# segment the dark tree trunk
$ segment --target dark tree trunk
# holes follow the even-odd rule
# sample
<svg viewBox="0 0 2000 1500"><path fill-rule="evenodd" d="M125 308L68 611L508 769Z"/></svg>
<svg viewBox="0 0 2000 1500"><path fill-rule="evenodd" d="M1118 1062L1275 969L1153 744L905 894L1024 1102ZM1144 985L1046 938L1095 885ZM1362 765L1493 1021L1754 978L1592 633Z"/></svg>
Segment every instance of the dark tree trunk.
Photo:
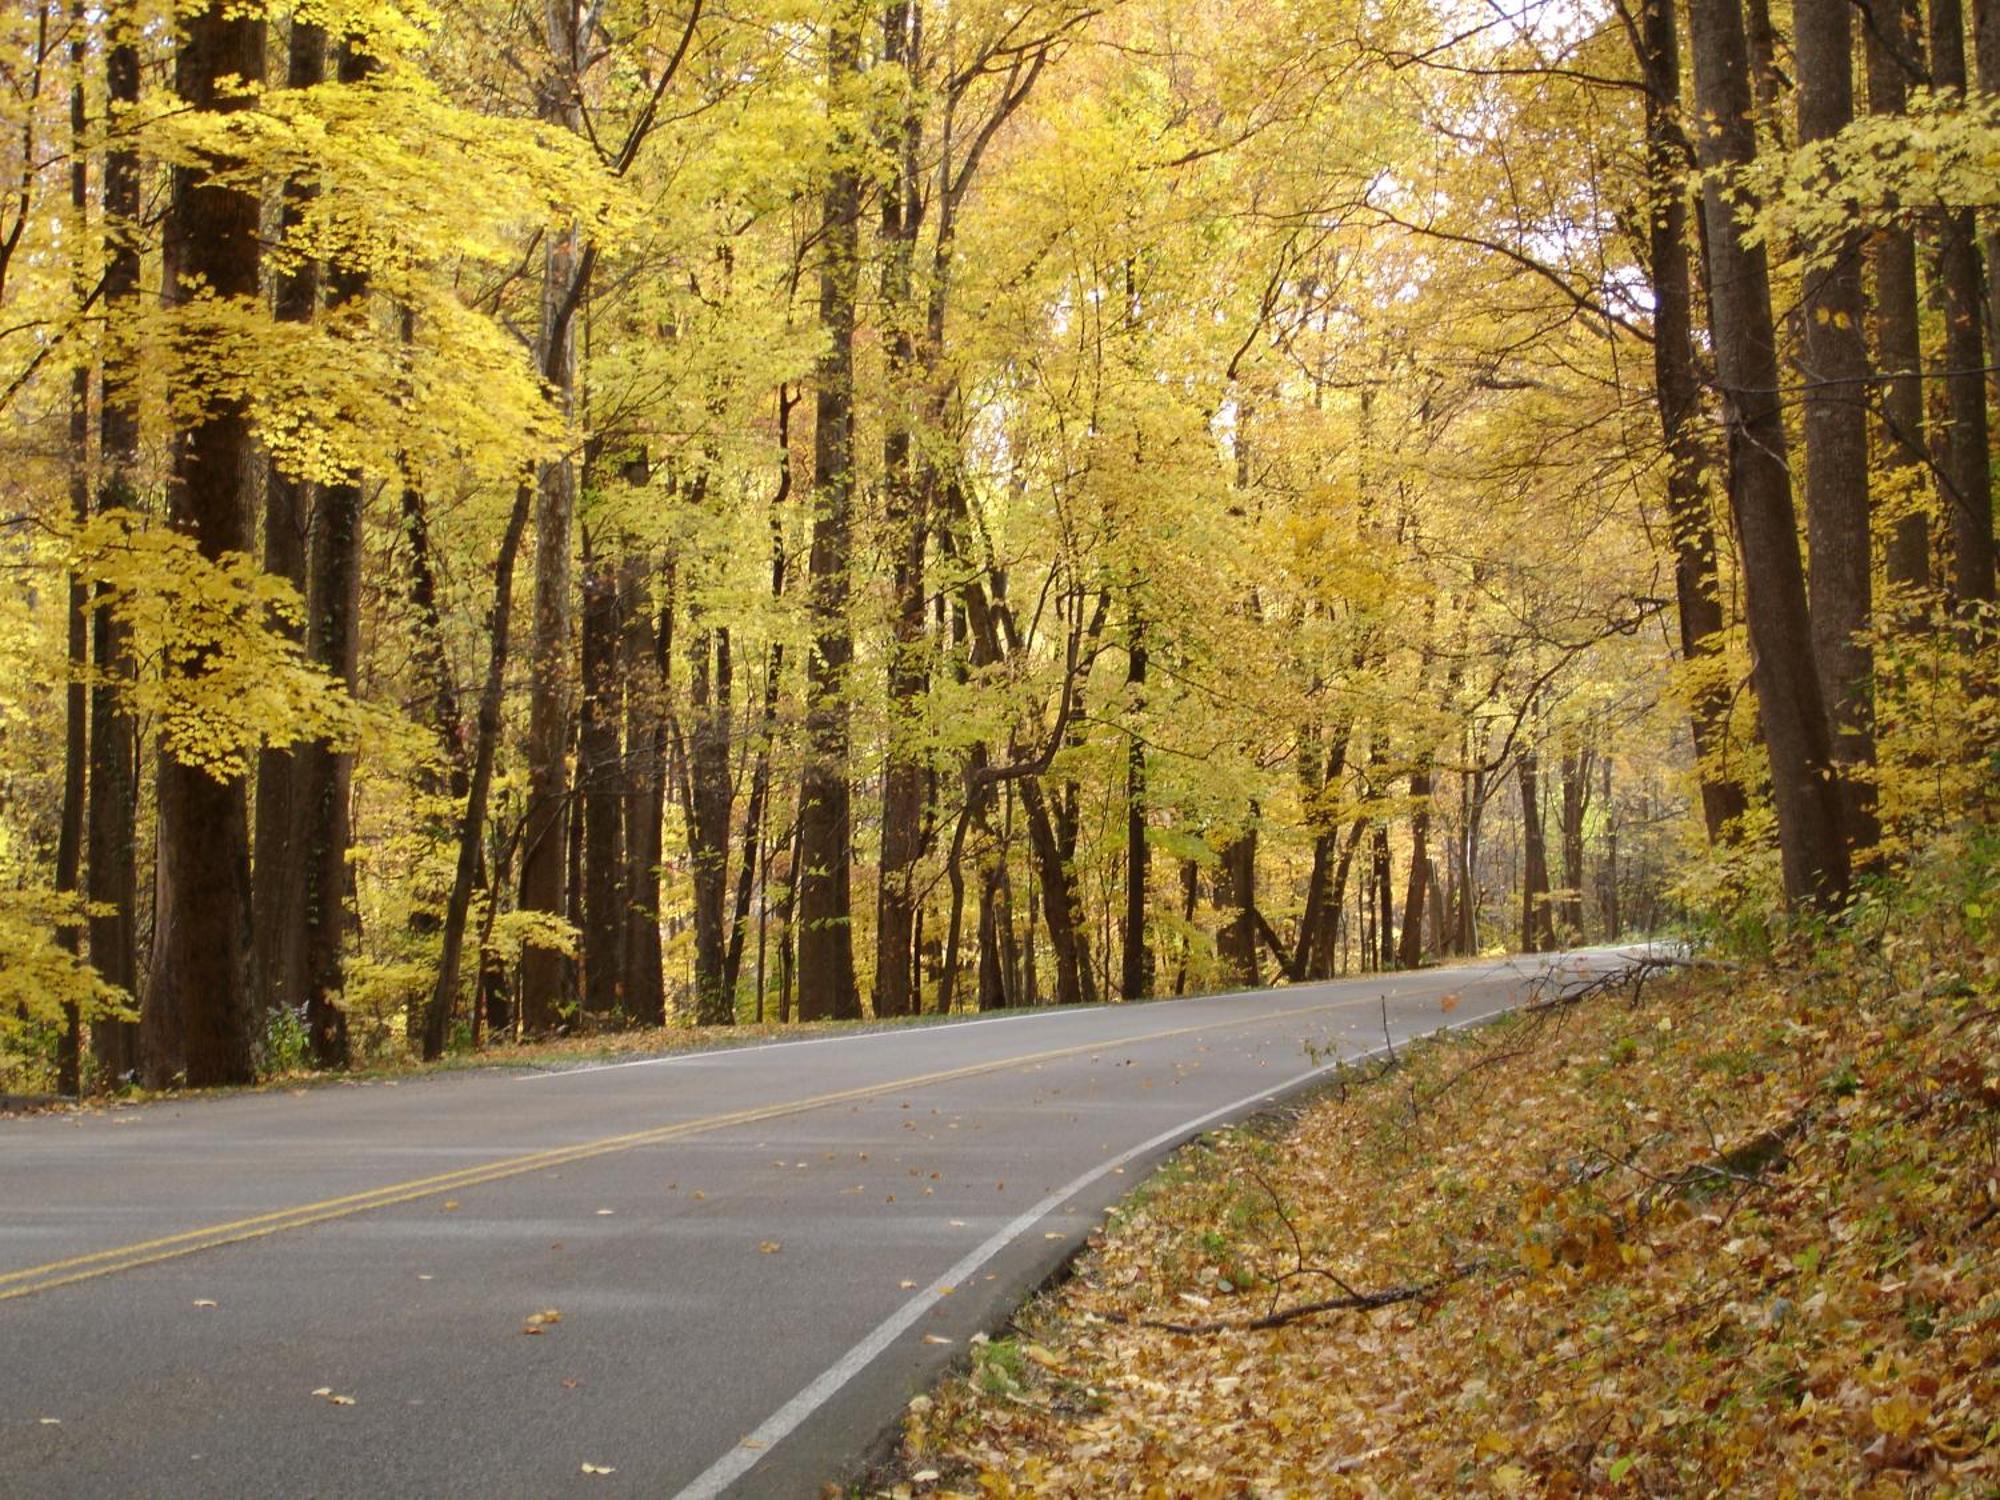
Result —
<svg viewBox="0 0 2000 1500"><path fill-rule="evenodd" d="M1974 211L1965 209L1943 213L1938 231L1939 286L1944 318L1944 383L1949 417L1946 434L1945 497L1952 546L1951 591L1960 605L1994 598L1994 558L1990 463L1982 330L1982 275ZM1961 0L1929 0L1932 87L1943 95L1966 93L1967 77Z"/></svg>
<svg viewBox="0 0 2000 1500"><path fill-rule="evenodd" d="M1679 47L1671 0L1645 0L1641 22L1641 65L1646 84L1647 164L1653 199L1648 224L1648 260L1655 301L1653 352L1656 394L1668 467L1666 479L1668 514L1675 554L1675 578L1682 657L1700 676L1690 703L1705 828L1711 844L1719 842L1747 805L1740 782L1726 770L1730 685L1720 678L1725 619L1718 586L1716 542L1703 475L1705 456L1698 430L1700 399L1692 335L1692 287L1684 184L1691 152L1682 128Z"/></svg>
<svg viewBox="0 0 2000 1500"><path fill-rule="evenodd" d="M339 1001L344 988L343 945L349 925L352 753L317 741L301 748L293 771L295 833L291 855L302 862L304 881L300 911L307 1032L314 1062L322 1067L345 1067L349 1056L348 1027ZM359 657L362 491L360 474L349 472L320 489L314 509L306 639L307 655L352 693L357 686ZM365 273L353 266L337 266L328 276L328 305L335 310L358 302L367 293ZM374 63L356 38L348 37L340 45L337 77L344 86L360 84L373 72Z"/></svg>
<svg viewBox="0 0 2000 1500"><path fill-rule="evenodd" d="M158 852L152 966L141 1031L147 1083L162 1087L182 1072L192 1087L247 1082L252 1079L247 799L243 776L217 776L162 752L157 769ZM243 498L251 444L245 397L226 390L213 391L201 412L175 433L169 519L211 562L247 548L250 538ZM170 296L180 299L196 284L219 298L251 300L258 294L259 206L255 192L220 184L198 166L175 167L166 225ZM186 16L175 66L175 91L186 109L209 114L234 113L252 101L232 83L263 79L264 24L260 15L214 1ZM180 675L198 680L215 645L196 641Z"/></svg>
<svg viewBox="0 0 2000 1500"><path fill-rule="evenodd" d="M1396 961L1393 876L1388 828L1386 823L1376 823L1373 830L1372 881L1376 912L1375 935L1379 969L1386 971L1392 969Z"/></svg>
<svg viewBox="0 0 2000 1500"><path fill-rule="evenodd" d="M262 747L257 766L252 899L256 981L264 1010L304 1006L308 992L305 907L308 878L305 852L297 843L304 817L297 795L297 754L291 745ZM291 584L302 602L309 600L308 555L314 487L273 463L265 487L263 566L266 572ZM299 258L275 277L272 314L281 323L306 324L315 317L321 285L321 267L315 259ZM310 89L325 83L326 35L320 26L295 14L290 28L286 84L289 89ZM311 177L301 175L285 182L280 217L281 236L295 240L317 190ZM283 619L271 623L295 639L303 638L298 627Z"/></svg>
<svg viewBox="0 0 2000 1500"><path fill-rule="evenodd" d="M624 812L632 791L620 735L625 716L625 623L621 612L628 596L618 558L593 553L592 539L586 532L581 623L582 680L577 775L584 843L583 1007L600 1022L629 1015L626 972L627 862L624 847Z"/></svg>
<svg viewBox="0 0 2000 1500"><path fill-rule="evenodd" d="M1182 860L1180 868L1182 937L1173 988L1174 996L1185 994L1188 964L1192 946L1190 937L1199 891L1199 866L1194 860Z"/></svg>
<svg viewBox="0 0 2000 1500"><path fill-rule="evenodd" d="M1427 896L1427 883L1431 875L1428 842L1431 821L1432 771L1427 765L1413 771L1410 779L1412 851L1407 880L1400 940L1396 956L1399 967L1411 970L1420 966L1424 955L1423 933Z"/></svg>
<svg viewBox="0 0 2000 1500"><path fill-rule="evenodd" d="M535 522L535 577L528 760L529 785L523 837L520 908L562 917L568 910L566 843L570 813L566 759L571 733L570 637L571 633L570 558L576 477L570 459L564 457L539 465ZM537 359L548 392L561 417L570 415L575 382L574 300L587 275L580 271L576 226L567 224L549 234L544 259L541 296L542 325ZM546 7L548 66L537 105L540 118L574 132L582 125L575 81L584 73L578 6L554 3ZM572 979L571 961L556 949L530 945L522 955L519 999L523 1032L532 1037L552 1032Z"/></svg>
<svg viewBox="0 0 2000 1500"><path fill-rule="evenodd" d="M1560 762L1560 788L1561 808L1560 825L1564 891L1561 903L1561 912L1567 941L1580 942L1584 935L1584 823L1589 804L1592 755L1587 747L1579 752L1565 752Z"/></svg>
<svg viewBox="0 0 2000 1500"><path fill-rule="evenodd" d="M64 770L54 885L58 893L75 896L80 890L87 810L88 698L85 678L89 666L88 587L73 571L67 580ZM68 483L72 522L82 527L90 512L89 452L92 378L89 363L80 363L72 373L68 422ZM80 226L88 221L88 157L84 148L88 122L84 76L85 28L80 0L72 0L71 24L76 28L69 55L74 79L71 92L71 207ZM78 1097L82 1087L83 1019L79 1005L66 1001L57 1049L57 1087L63 1096ZM57 943L73 956L82 950L81 923L58 927ZM87 285L92 269L83 264L81 245L71 274L79 287Z"/></svg>
<svg viewBox="0 0 2000 1500"><path fill-rule="evenodd" d="M1145 743L1135 731L1128 736L1126 763L1126 871L1122 933L1121 995L1129 1001L1151 996L1155 983L1156 961L1148 936L1150 852L1147 834L1147 771ZM1143 710L1148 661L1143 621L1135 614L1130 626L1127 683L1132 692L1127 709L1135 715Z"/></svg>
<svg viewBox="0 0 2000 1500"><path fill-rule="evenodd" d="M468 913L478 870L495 754L502 725L506 669L513 603L513 574L535 496L535 486L524 481L518 488L495 564L494 601L488 620L489 662L477 712L475 745L453 885L447 903L438 976L424 1022L421 1053L429 1061L441 1056L447 1043L456 996ZM497 890L489 904L489 912L497 906Z"/></svg>
<svg viewBox="0 0 2000 1500"><path fill-rule="evenodd" d="M1859 234L1847 234L1833 244L1807 247L1816 254L1805 274L1799 320L1804 399L1805 497L1809 551L1809 597L1816 667L1833 737L1845 832L1854 851L1872 849L1878 837L1874 794L1873 661L1866 634L1872 626L1871 523L1867 431L1869 362L1863 332L1862 246ZM1797 120L1800 146L1833 139L1854 118L1850 0L1796 0ZM1837 180L1818 184L1831 197L1842 193Z"/></svg>
<svg viewBox="0 0 2000 1500"><path fill-rule="evenodd" d="M725 982L725 916L730 817L733 789L729 755L732 725L733 651L728 630L700 627L691 612L689 633L690 725L684 793L693 889L695 1009L698 1024L719 1025L734 1022L734 995Z"/></svg>
<svg viewBox="0 0 2000 1500"><path fill-rule="evenodd" d="M626 750L628 765L625 839L627 913L622 967L628 1012L641 1025L659 1026L665 1021L663 956L660 932L660 873L665 802L667 660L663 641L670 627L655 615L650 586L655 570L652 558L636 555L626 560L623 651L626 694Z"/></svg>
<svg viewBox="0 0 2000 1500"><path fill-rule="evenodd" d="M87 894L95 910L89 919L90 957L101 979L137 999L136 924L137 882L136 823L138 787L137 729L121 702L121 685L134 675L125 626L114 616L107 590L99 587L92 626L95 679L91 689ZM140 274L140 166L136 153L126 148L106 152L102 194L106 241L103 300L113 337L106 341L100 423L102 479L98 509L105 512L137 506L133 477L139 458L139 409L126 323L135 310ZM94 1023L91 1040L100 1076L111 1083L129 1077L140 1067L139 1024L129 1019ZM110 109L131 109L139 100L139 60L135 37L121 29L106 53L106 93Z"/></svg>
<svg viewBox="0 0 2000 1500"><path fill-rule="evenodd" d="M892 166L882 188L883 295L888 388L883 453L888 547L893 560L892 639L887 667L888 742L884 768L874 1007L876 1015L910 1015L918 1008L911 980L915 914L914 879L923 841L924 765L916 749L927 673L924 665L926 514L929 485L918 476L910 422L916 355L913 255L921 208L918 152L920 132L915 81L920 62L916 6L909 0L892 0L884 9L884 64L904 71L905 106L887 147Z"/></svg>
<svg viewBox="0 0 2000 1500"><path fill-rule="evenodd" d="M853 651L848 612L852 516L856 479L854 468L854 354L859 261L860 179L846 97L860 71L860 27L845 11L833 23L828 42L828 78L837 139L836 162L824 194L819 315L827 343L816 373L813 524L808 605L813 641L807 664L807 757L800 794L801 863L798 869L798 1013L802 1020L857 1018L862 1012L854 973L851 897L851 789L848 779L849 713L844 694Z"/></svg>
<svg viewBox="0 0 2000 1500"><path fill-rule="evenodd" d="M1691 0L1697 104L1702 120L1696 135L1704 177L1703 204L1712 274L1716 362L1729 430L1731 497L1744 565L1744 589L1760 714L1770 762L1786 892L1790 901L1838 904L1850 880L1827 716L1813 664L1812 634L1793 508L1765 251L1749 242L1737 216L1738 194L1723 176L1748 166L1755 157L1746 49L1739 0Z"/></svg>
<svg viewBox="0 0 2000 1500"><path fill-rule="evenodd" d="M774 643L768 653L762 706L749 799L744 821L743 850L725 969L725 985L732 995L736 992L753 890L765 873L759 864L764 848L774 749L778 728L784 660L783 643ZM787 569L782 510L792 488L790 461L790 414L796 398L782 388L779 393L778 425L781 472L771 507L771 597L775 603L784 597ZM757 1004L761 1021L763 1004L762 958L763 922L760 906L760 950Z"/></svg>
<svg viewBox="0 0 2000 1500"><path fill-rule="evenodd" d="M1057 1004L1096 1003L1095 979L1080 918L1081 904L1075 887L1074 874L1063 853L1039 778L1031 775L1020 778L1020 799L1028 824L1031 847L1039 870L1043 912L1056 962Z"/></svg>
<svg viewBox="0 0 2000 1500"><path fill-rule="evenodd" d="M1554 951L1556 944L1549 898L1550 887L1537 756L1531 752L1523 752L1518 759L1518 774L1522 805L1523 837L1522 920L1522 951L1529 953Z"/></svg>
<svg viewBox="0 0 2000 1500"><path fill-rule="evenodd" d="M1254 827L1247 827L1220 851L1215 879L1216 903L1222 916L1216 939L1217 954L1230 984L1255 986L1259 981L1257 934L1255 921L1257 836Z"/></svg>
<svg viewBox="0 0 2000 1500"><path fill-rule="evenodd" d="M1872 305L1876 370L1891 378L1882 383L1878 416L1882 434L1880 449L1884 469L1893 476L1886 487L1900 497L1906 509L1893 523L1886 550L1886 576L1891 585L1912 592L1931 587L1929 522L1917 499L1921 471L1927 462L1916 241L1907 226L1880 229L1872 239L1874 290ZM1908 87L1920 54L1910 0L1879 0L1865 25L1868 106L1872 115L1896 117L1906 113ZM1900 616L1907 623L1919 613L1906 605Z"/></svg>

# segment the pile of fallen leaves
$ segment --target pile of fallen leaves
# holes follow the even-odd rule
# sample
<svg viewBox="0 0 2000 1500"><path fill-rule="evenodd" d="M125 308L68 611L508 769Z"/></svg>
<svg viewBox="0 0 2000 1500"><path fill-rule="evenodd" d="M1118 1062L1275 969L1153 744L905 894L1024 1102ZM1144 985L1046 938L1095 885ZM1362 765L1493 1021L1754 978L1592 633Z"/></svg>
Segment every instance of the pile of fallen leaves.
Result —
<svg viewBox="0 0 2000 1500"><path fill-rule="evenodd" d="M1095 1238L1070 1280L978 1348L971 1372L910 1408L899 1490L986 1495L1669 1494L2000 1494L2000 1181L2000 983L1987 851L1916 894L1908 885L1867 905L1840 931L1753 966L1701 963L1671 976L1551 987L1539 1005L1500 1024L1421 1045L1334 1088L1289 1120L1225 1133L1188 1148Z"/></svg>

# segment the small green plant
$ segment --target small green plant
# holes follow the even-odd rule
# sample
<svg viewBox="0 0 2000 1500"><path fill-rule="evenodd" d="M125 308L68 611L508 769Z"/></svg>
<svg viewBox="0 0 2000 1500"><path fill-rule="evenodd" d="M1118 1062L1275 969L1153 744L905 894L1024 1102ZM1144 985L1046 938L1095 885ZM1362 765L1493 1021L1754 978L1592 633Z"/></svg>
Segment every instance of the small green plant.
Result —
<svg viewBox="0 0 2000 1500"><path fill-rule="evenodd" d="M268 1074L282 1074L301 1070L306 1066L309 1053L309 1034L305 1022L303 1008L279 1007L267 1015L263 1040L264 1071Z"/></svg>
<svg viewBox="0 0 2000 1500"><path fill-rule="evenodd" d="M992 1395L1019 1394L1022 1389L1025 1366L1019 1347L1013 1340L994 1340L974 1345L975 1377L980 1390Z"/></svg>

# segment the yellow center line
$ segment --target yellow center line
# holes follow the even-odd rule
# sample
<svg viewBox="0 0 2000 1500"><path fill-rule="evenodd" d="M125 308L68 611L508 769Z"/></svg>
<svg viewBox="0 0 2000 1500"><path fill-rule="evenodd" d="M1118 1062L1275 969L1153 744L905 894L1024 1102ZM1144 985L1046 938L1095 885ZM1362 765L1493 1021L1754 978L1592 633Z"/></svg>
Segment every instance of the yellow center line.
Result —
<svg viewBox="0 0 2000 1500"><path fill-rule="evenodd" d="M1377 1003L1371 996L1250 1018L1237 1017L1138 1036L1107 1039L969 1065L595 1139L278 1210L0 1274L0 1302L340 1218L675 1139L1077 1055L1160 1041L1216 1030L1282 1022Z"/></svg>

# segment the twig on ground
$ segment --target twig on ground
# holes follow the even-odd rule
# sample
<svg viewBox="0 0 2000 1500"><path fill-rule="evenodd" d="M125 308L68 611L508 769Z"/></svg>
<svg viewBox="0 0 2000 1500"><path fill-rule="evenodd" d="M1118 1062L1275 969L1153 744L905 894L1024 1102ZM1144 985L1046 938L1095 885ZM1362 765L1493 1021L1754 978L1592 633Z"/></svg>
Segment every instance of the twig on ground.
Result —
<svg viewBox="0 0 2000 1500"><path fill-rule="evenodd" d="M1185 1335L1201 1335L1224 1332L1250 1332L1271 1330L1325 1312L1352 1310L1371 1310L1427 1297L1486 1268L1489 1263L1483 1259L1453 1267L1447 1274L1428 1282L1349 1294L1294 1306L1253 1319L1243 1320L1217 1320L1201 1323L1179 1323L1150 1319L1132 1319L1117 1315L1107 1315L1113 1320Z"/></svg>

